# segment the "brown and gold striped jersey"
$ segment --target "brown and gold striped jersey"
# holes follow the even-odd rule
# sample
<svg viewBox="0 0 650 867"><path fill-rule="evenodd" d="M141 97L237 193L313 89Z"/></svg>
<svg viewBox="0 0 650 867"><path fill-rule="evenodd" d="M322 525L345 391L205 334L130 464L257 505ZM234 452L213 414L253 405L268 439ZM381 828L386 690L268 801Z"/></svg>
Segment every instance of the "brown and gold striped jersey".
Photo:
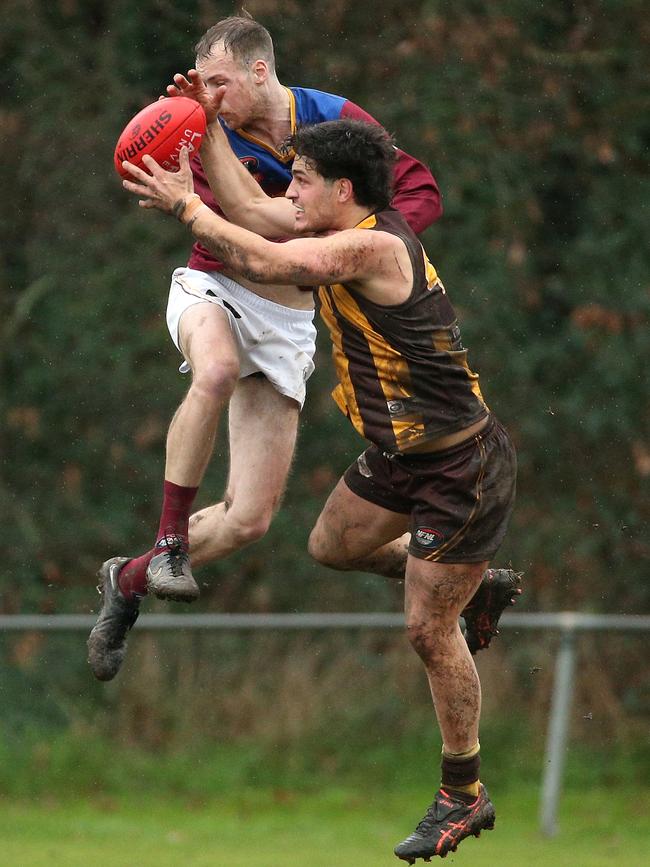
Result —
<svg viewBox="0 0 650 867"><path fill-rule="evenodd" d="M412 263L414 276L412 292L407 300L397 305L385 306L371 302L349 285L339 284L319 287L320 313L330 332L333 346L333 355L339 383L331 395L361 435L387 452L398 453L414 446L466 428L488 413L479 387L478 375L469 368L455 312L434 267L429 261L420 242L398 211L388 208L370 216L355 227L359 230L382 231L396 235L405 243Z"/></svg>

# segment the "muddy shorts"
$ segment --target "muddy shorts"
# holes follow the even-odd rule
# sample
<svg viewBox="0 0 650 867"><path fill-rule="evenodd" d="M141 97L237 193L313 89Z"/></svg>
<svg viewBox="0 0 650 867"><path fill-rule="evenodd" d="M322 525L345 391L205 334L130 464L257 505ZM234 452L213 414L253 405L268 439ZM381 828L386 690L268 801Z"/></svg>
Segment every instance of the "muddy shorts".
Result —
<svg viewBox="0 0 650 867"><path fill-rule="evenodd" d="M450 563L473 563L491 559L503 541L514 503L516 482L516 454L507 432L493 416L484 429L464 442L439 452L407 456L387 454L375 445L370 446L344 474L345 483L358 496L390 511L410 515L411 540L408 552L419 559Z"/></svg>

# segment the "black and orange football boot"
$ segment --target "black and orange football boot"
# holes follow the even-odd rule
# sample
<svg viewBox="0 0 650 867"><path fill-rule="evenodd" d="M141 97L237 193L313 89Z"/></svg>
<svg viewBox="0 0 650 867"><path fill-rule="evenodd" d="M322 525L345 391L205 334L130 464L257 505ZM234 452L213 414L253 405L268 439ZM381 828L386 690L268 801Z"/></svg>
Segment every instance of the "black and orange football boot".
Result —
<svg viewBox="0 0 650 867"><path fill-rule="evenodd" d="M520 586L522 574L510 569L486 569L478 589L461 614L465 622L464 637L473 656L480 650L487 649L493 636L498 634L498 622L505 608L513 604L522 591Z"/></svg>
<svg viewBox="0 0 650 867"><path fill-rule="evenodd" d="M478 796L474 802L469 804L456 798L443 789L438 791L433 802L413 833L395 847L394 852L397 857L413 865L418 857L428 862L433 856L445 857L450 852L454 852L462 840L471 835L478 837L482 830L491 830L495 823L495 810L485 788L481 783Z"/></svg>

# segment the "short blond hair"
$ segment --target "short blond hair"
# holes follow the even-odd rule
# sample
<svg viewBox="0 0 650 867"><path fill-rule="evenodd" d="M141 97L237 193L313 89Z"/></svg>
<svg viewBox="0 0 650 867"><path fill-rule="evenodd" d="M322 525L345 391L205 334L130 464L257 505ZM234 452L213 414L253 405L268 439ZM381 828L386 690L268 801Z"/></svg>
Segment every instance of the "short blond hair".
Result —
<svg viewBox="0 0 650 867"><path fill-rule="evenodd" d="M273 43L269 32L258 22L253 19L249 14L245 13L223 19L208 29L195 46L196 61L206 59L216 45L223 45L224 50L230 53L235 60L245 67L249 67L255 60L262 59L267 62L271 71L275 73L275 60Z"/></svg>

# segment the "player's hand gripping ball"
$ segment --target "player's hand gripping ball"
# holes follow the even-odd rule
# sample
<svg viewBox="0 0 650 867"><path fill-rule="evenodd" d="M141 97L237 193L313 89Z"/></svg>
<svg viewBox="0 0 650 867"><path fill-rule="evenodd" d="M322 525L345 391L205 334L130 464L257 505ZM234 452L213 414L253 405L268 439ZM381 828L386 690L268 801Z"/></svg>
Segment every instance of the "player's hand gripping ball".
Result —
<svg viewBox="0 0 650 867"><path fill-rule="evenodd" d="M166 171L177 171L179 167L179 155L182 147L187 147L190 155L198 151L206 131L206 117L202 106L194 100L181 96L163 98L145 107L128 123L118 139L114 156L115 169L122 178L133 180L132 176L122 167L122 161L126 160L147 171L146 166L142 164L142 157L149 153Z"/></svg>

